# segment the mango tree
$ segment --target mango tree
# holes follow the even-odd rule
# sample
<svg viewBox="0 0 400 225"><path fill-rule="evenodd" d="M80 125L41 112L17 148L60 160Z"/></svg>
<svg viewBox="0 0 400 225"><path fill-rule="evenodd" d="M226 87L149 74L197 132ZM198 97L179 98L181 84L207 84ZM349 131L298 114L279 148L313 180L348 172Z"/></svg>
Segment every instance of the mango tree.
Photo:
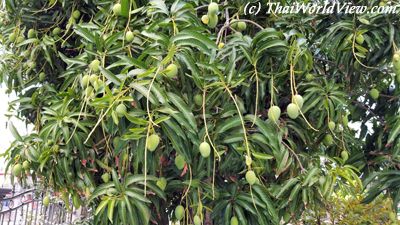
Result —
<svg viewBox="0 0 400 225"><path fill-rule="evenodd" d="M97 0L5 0L0 3L0 32L3 50L0 65L1 80L18 98L10 104L10 111L35 128L29 135L21 136L15 127L9 126L16 139L4 155L15 181L23 182L29 174L47 188L61 193L62 198L78 207L82 204L94 207L95 224L166 224L170 221L180 221L184 224L274 224L299 221L305 210L317 211L326 206L334 192L361 193L366 204L382 193L392 197L395 205L400 201L399 113L400 54L397 47L400 42L400 23L397 14L334 14L330 15L290 14L281 15L260 13L256 16L245 15L246 0L225 1ZM380 1L356 1L371 8Z"/></svg>

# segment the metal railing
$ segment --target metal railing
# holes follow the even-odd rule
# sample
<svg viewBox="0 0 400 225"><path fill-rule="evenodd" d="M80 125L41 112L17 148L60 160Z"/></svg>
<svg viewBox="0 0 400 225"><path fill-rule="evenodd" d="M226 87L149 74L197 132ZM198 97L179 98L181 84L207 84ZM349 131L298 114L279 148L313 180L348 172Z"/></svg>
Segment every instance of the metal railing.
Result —
<svg viewBox="0 0 400 225"><path fill-rule="evenodd" d="M91 217L86 216L91 213L85 208L67 210L63 201L60 201L54 198L49 205L45 206L43 202L44 193L34 189L24 190L24 191L2 199L0 197L0 225L60 225L73 224L76 222L84 220Z"/></svg>

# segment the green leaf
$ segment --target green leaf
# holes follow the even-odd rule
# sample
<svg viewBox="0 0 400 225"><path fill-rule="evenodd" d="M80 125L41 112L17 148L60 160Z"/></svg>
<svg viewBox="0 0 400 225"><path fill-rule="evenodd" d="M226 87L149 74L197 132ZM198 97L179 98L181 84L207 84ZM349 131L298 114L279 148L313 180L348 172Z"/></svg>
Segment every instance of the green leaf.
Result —
<svg viewBox="0 0 400 225"><path fill-rule="evenodd" d="M95 215L97 215L104 210L104 209L108 204L110 200L111 199L107 198L103 200L100 202L100 203L97 207L95 211Z"/></svg>
<svg viewBox="0 0 400 225"><path fill-rule="evenodd" d="M187 121L191 126L191 127L195 132L197 129L197 125L193 114L189 109L187 105L179 96L174 93L170 92L167 93L169 101L173 103L183 115Z"/></svg>
<svg viewBox="0 0 400 225"><path fill-rule="evenodd" d="M134 199L136 201L138 200L143 202L150 203L151 203L147 198L143 196L143 193L135 193L134 191L127 189L124 193L129 197Z"/></svg>
<svg viewBox="0 0 400 225"><path fill-rule="evenodd" d="M232 117L234 118L230 118L223 121L223 123L219 124L216 129L215 132L221 134L222 134L231 129L236 127L240 127L241 125L241 121L239 117Z"/></svg>
<svg viewBox="0 0 400 225"><path fill-rule="evenodd" d="M388 144L392 143L399 134L400 132L400 119L398 119L395 124L393 128L392 128L388 138Z"/></svg>
<svg viewBox="0 0 400 225"><path fill-rule="evenodd" d="M112 73L108 70L100 66L100 70L103 75L109 80L115 84L119 86L121 84L121 80L118 78Z"/></svg>
<svg viewBox="0 0 400 225"><path fill-rule="evenodd" d="M111 222L112 223L113 223L114 215L114 208L116 201L116 199L109 199L108 204L108 210L107 214L108 218Z"/></svg>
<svg viewBox="0 0 400 225"><path fill-rule="evenodd" d="M96 43L96 39L95 37L90 30L87 29L82 27L81 25L76 25L74 29L75 29L75 33L87 40L90 43L94 43L92 44Z"/></svg>
<svg viewBox="0 0 400 225"><path fill-rule="evenodd" d="M20 135L15 127L12 122L9 122L9 128L11 133L15 139L19 141L23 141L22 137Z"/></svg>
<svg viewBox="0 0 400 225"><path fill-rule="evenodd" d="M268 154L256 152L252 151L252 155L257 159L265 160L269 160L274 158L274 156Z"/></svg>
<svg viewBox="0 0 400 225"><path fill-rule="evenodd" d="M128 17L130 12L131 0L121 0L121 15L124 17Z"/></svg>
<svg viewBox="0 0 400 225"><path fill-rule="evenodd" d="M185 29L172 38L172 41L178 46L190 46L195 47L204 52L210 54L211 50L215 49L217 48L216 44L204 35L198 32L193 30Z"/></svg>

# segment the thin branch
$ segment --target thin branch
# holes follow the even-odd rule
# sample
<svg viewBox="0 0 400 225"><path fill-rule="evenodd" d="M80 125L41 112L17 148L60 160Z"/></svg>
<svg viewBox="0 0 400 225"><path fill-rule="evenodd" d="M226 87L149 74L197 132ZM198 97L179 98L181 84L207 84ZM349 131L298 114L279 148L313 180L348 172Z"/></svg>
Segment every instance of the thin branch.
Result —
<svg viewBox="0 0 400 225"><path fill-rule="evenodd" d="M352 102L356 104L364 109L365 109L369 112L375 117L377 117L379 121L383 124L385 124L385 121L372 110L371 108L364 104L358 101L354 100Z"/></svg>
<svg viewBox="0 0 400 225"><path fill-rule="evenodd" d="M285 146L285 147L289 149L290 152L291 150L291 152L299 163L300 169L301 167L301 172L305 171L305 170L298 156L294 151L294 150L291 149L286 143L282 141L282 142Z"/></svg>
<svg viewBox="0 0 400 225"><path fill-rule="evenodd" d="M257 23L251 20L244 19L240 19L237 21L240 21L250 23L256 26L260 29L262 30L265 28L263 27Z"/></svg>

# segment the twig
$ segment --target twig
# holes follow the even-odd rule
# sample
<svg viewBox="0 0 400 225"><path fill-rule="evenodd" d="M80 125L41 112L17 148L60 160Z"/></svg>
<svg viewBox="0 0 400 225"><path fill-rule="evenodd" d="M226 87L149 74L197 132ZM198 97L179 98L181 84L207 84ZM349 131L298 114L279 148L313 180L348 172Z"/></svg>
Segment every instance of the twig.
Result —
<svg viewBox="0 0 400 225"><path fill-rule="evenodd" d="M226 23L225 21L223 28L222 26L220 30L218 33L216 41L216 44L218 44L221 36L224 30L228 28L229 26L230 28L229 17L227 17ZM238 22L243 21L241 22L246 22L250 23L254 25L262 30L265 29L262 26L255 22L250 20L244 19L239 19L235 21L235 23Z"/></svg>
<svg viewBox="0 0 400 225"><path fill-rule="evenodd" d="M282 141L282 142L286 147L287 148L288 148L295 157L296 159L299 163L300 169L301 167L301 172L305 171L305 170L298 156L294 151L294 150L291 149L286 143Z"/></svg>
<svg viewBox="0 0 400 225"><path fill-rule="evenodd" d="M353 56L360 65L366 68L371 69L376 69L376 67L374 67L368 66L364 64L359 60L355 51L356 36L357 36L355 32L353 35L352 48L352 50Z"/></svg>
<svg viewBox="0 0 400 225"><path fill-rule="evenodd" d="M250 23L256 26L262 30L265 28L263 27L257 23L251 20L244 19L240 19L237 21L241 21Z"/></svg>

